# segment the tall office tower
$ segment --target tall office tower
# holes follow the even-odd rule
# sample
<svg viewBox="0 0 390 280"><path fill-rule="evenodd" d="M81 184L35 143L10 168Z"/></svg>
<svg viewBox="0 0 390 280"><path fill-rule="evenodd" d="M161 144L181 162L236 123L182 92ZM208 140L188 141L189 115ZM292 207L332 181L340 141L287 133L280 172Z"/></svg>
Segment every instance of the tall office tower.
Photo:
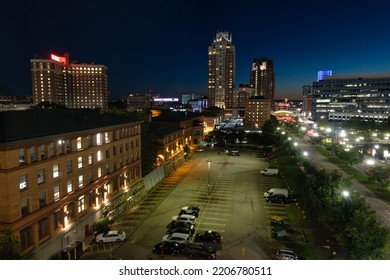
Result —
<svg viewBox="0 0 390 280"><path fill-rule="evenodd" d="M208 48L208 93L209 105L210 107L215 106L222 108L231 108L233 105L233 96L235 73L235 47L232 43L232 35L228 32L218 32L213 42Z"/></svg>
<svg viewBox="0 0 390 280"><path fill-rule="evenodd" d="M33 102L34 105L47 101L65 105L70 108L100 108L107 109L109 96L107 86L107 67L103 65L87 64L82 64L69 62L69 55L66 54L62 57L52 54L50 59L31 59L32 88Z"/></svg>
<svg viewBox="0 0 390 280"><path fill-rule="evenodd" d="M252 69L250 73L250 84L255 90L255 96L261 96L267 99L273 100L275 95L275 77L273 63L272 59L264 58L254 58L252 65Z"/></svg>

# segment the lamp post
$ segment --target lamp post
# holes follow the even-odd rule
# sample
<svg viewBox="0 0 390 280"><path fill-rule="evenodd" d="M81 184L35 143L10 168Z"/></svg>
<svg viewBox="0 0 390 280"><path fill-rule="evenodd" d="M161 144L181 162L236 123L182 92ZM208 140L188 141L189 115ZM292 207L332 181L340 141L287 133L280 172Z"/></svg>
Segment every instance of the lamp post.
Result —
<svg viewBox="0 0 390 280"><path fill-rule="evenodd" d="M209 200L211 196L210 191L210 174L211 162L212 162L211 160L207 160L208 166L208 198Z"/></svg>

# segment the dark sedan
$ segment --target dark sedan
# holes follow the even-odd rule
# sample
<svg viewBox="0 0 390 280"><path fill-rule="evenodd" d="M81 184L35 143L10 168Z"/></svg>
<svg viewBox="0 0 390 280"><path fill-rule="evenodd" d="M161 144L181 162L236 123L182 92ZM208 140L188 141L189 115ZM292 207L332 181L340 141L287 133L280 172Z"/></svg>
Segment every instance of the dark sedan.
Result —
<svg viewBox="0 0 390 280"><path fill-rule="evenodd" d="M209 231L211 230L202 232L196 234L195 238L194 238L196 242L212 242L214 243L219 242L221 241L221 237L220 233L213 231Z"/></svg>
<svg viewBox="0 0 390 280"><path fill-rule="evenodd" d="M163 255L165 254L170 255L176 255L180 254L181 248L182 248L182 244L177 243L173 242L168 242L164 241L155 245L152 250L154 252L152 253Z"/></svg>

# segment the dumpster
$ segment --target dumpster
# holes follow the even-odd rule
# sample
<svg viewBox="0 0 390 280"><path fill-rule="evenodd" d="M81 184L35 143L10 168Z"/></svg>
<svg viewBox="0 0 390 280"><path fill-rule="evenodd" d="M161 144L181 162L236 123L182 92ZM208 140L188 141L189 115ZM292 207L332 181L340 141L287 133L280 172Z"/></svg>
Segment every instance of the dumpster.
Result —
<svg viewBox="0 0 390 280"><path fill-rule="evenodd" d="M82 255L83 251L83 246L82 241L73 241L64 248L62 252L62 259L67 260L75 260L79 258Z"/></svg>
<svg viewBox="0 0 390 280"><path fill-rule="evenodd" d="M286 232L285 228L281 227L273 227L271 231L272 237L276 239L282 239L286 236Z"/></svg>

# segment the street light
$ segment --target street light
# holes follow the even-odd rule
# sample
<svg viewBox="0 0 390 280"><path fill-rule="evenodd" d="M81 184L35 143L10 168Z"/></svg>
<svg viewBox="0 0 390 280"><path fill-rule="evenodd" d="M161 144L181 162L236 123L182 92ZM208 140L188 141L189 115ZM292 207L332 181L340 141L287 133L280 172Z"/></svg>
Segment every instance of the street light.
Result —
<svg viewBox="0 0 390 280"><path fill-rule="evenodd" d="M211 162L212 162L211 160L207 160L208 166L208 198L209 200L211 195L210 192L210 174Z"/></svg>

